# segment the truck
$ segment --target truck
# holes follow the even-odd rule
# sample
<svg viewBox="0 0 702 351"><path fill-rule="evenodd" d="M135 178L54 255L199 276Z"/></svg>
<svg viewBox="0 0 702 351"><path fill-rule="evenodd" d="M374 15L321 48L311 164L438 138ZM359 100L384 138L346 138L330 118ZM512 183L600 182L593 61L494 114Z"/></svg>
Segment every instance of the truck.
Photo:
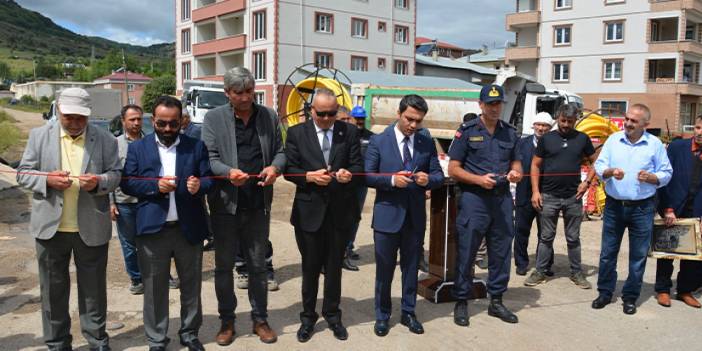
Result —
<svg viewBox="0 0 702 351"><path fill-rule="evenodd" d="M110 120L119 115L122 107L122 91L116 89L88 88L86 90L90 96L92 105L91 114L91 119ZM58 113L56 105L56 100L54 99L51 103L49 111L43 113L43 118L49 122L56 121L58 118ZM61 90L56 92L56 98L60 94Z"/></svg>
<svg viewBox="0 0 702 351"><path fill-rule="evenodd" d="M216 81L196 80L185 80L183 84L183 95L181 99L191 118L192 123L203 124L205 114L212 109L227 104L229 101L223 90L223 82Z"/></svg>
<svg viewBox="0 0 702 351"><path fill-rule="evenodd" d="M355 103L363 106L372 118L372 129L376 132L381 131L396 120L396 111L402 97L407 94L417 94L424 97L429 106L429 111L425 117L423 127L428 129L433 137L437 139L442 146L452 140L466 113L481 113L478 102L481 86L473 84L471 88L427 88L382 86L355 81L350 87L352 98ZM536 82L534 78L517 72L512 69L503 69L498 72L495 83L504 87L506 99L501 119L515 126L523 137L533 134L532 121L538 112L546 111L554 117L559 106L568 103L573 103L582 109L583 101L580 96L563 90L548 89L543 85Z"/></svg>

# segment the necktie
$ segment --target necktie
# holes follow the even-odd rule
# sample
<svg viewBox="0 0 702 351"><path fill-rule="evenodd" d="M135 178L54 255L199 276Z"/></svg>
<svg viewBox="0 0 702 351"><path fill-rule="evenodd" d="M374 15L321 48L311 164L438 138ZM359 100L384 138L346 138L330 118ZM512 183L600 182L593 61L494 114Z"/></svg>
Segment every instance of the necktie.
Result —
<svg viewBox="0 0 702 351"><path fill-rule="evenodd" d="M406 171L412 171L411 166L412 158L409 147L409 143L410 139L406 136L403 140L403 165Z"/></svg>
<svg viewBox="0 0 702 351"><path fill-rule="evenodd" d="M330 142L327 135L329 130L330 129L323 129L322 132L323 132L322 147L323 156L326 164L328 165L329 163L330 149L331 147Z"/></svg>

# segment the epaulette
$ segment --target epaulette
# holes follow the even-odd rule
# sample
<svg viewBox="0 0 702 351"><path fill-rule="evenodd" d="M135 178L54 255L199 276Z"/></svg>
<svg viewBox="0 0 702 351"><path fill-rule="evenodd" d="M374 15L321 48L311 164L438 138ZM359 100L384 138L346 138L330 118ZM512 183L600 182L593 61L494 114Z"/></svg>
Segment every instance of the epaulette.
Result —
<svg viewBox="0 0 702 351"><path fill-rule="evenodd" d="M476 121L474 120L470 120L472 121L464 122L462 123L457 130L454 136L456 138L454 139L459 139L465 130L469 128L474 125L476 124L472 122Z"/></svg>

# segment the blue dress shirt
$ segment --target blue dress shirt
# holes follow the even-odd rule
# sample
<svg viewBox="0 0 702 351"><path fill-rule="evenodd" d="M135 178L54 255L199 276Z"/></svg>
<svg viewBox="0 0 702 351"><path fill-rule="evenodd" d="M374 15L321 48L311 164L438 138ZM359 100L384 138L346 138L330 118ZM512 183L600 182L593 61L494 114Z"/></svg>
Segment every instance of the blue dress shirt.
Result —
<svg viewBox="0 0 702 351"><path fill-rule="evenodd" d="M672 177L672 168L664 146L658 138L646 132L642 136L636 143L632 144L626 137L624 132L620 131L611 135L607 140L595 164L595 169L598 176L605 181L605 190L608 196L621 200L640 200L655 196L657 188L667 185ZM660 182L656 185L638 181L638 173L642 170L655 174ZM613 177L605 179L602 174L609 168L621 168L624 172L623 180L617 180Z"/></svg>

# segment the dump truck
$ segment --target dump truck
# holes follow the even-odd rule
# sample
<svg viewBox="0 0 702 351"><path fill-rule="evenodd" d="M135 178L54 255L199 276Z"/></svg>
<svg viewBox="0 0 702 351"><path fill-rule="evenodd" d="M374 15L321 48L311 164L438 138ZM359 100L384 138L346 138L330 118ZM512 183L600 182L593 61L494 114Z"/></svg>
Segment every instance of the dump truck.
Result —
<svg viewBox="0 0 702 351"><path fill-rule="evenodd" d="M186 80L184 83L184 92L181 99L191 118L192 123L200 124L204 122L204 117L208 111L216 107L227 104L229 101L224 93L223 86L223 82L217 81L195 80Z"/></svg>

